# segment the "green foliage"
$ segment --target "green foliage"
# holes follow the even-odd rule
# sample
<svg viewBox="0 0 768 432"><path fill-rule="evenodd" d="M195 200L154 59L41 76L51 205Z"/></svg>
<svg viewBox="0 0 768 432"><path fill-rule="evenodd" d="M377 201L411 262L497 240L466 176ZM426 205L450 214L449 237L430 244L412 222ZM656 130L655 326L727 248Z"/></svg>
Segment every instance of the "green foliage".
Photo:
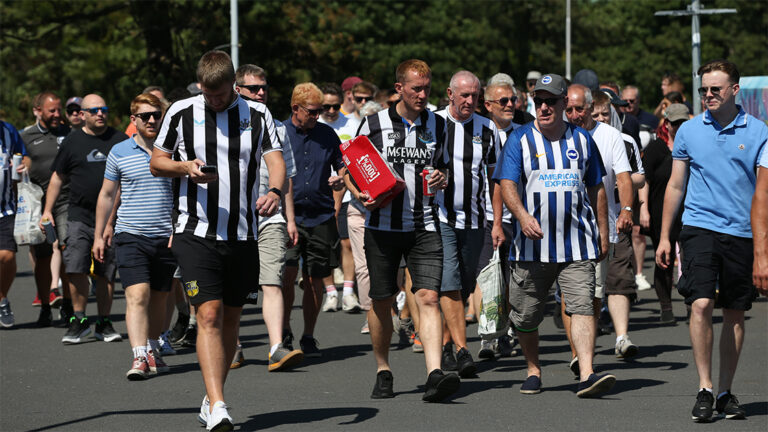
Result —
<svg viewBox="0 0 768 432"><path fill-rule="evenodd" d="M423 58L433 67L432 103L443 97L451 75L462 68L473 71L483 80L500 71L510 74L522 86L527 70L565 73L565 0L463 1L452 0L406 1L239 1L240 63L256 63L269 71L270 107L279 120L288 117L291 88L301 81L340 82L348 75L358 75L382 87L392 87L396 65L407 58ZM46 89L56 90L62 98L94 92L102 94L111 108L110 121L119 128L127 125L129 101L147 85L162 85L167 92L195 81L196 62L204 52L229 43L229 0L170 0L166 1L106 0L91 2L76 0L36 1L0 1L0 116L20 127L33 122L30 103L35 94ZM572 0L572 72L586 67L595 69L601 79L639 86L644 96L643 107L652 108L661 96L659 82L664 71L674 71L683 78L691 96L690 17L654 17L655 10L686 9L688 0ZM768 7L765 2L741 0L703 0L706 8L737 8L738 14L701 17L702 60L725 56L738 64L743 75L762 75L768 71L768 35Z"/></svg>

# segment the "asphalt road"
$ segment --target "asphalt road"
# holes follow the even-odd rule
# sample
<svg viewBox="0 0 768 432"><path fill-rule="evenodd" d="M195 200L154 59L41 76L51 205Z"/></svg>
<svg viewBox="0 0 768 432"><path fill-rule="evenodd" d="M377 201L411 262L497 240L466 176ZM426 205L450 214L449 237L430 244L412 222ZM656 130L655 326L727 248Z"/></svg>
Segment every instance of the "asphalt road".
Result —
<svg viewBox="0 0 768 432"><path fill-rule="evenodd" d="M762 297L748 314L746 338L733 390L747 410L748 418L742 421L718 419L712 424L694 424L690 419L698 382L692 359L682 299L675 294L674 310L679 324L673 327L657 326L658 306L653 290L640 292L640 301L631 309L630 338L641 347L639 356L630 362L614 358L614 335L598 337L596 363L598 371L611 371L619 380L612 391L600 399L584 400L575 397L576 382L568 367L570 356L564 331L556 329L548 316L541 328L541 358L543 366L543 393L533 396L518 393L525 376L525 364L521 356L480 363L478 378L462 380L460 391L446 403L428 404L421 402L426 373L422 354L413 353L409 346L392 346L395 399L373 400L369 397L375 378L375 365L368 336L358 332L365 316L341 313L321 313L316 336L325 357L307 361L291 372L267 373L268 338L259 307L246 306L241 336L247 361L243 368L231 371L224 394L238 430L338 430L357 431L380 430L545 430L700 431L705 430L768 431L768 302ZM35 329L38 309L30 306L35 290L24 247L20 249L19 273L9 295L18 325L10 330L0 329L0 430L77 431L203 430L196 419L204 391L194 352L188 348L166 358L172 372L141 382L130 382L124 377L132 358L124 321L125 301L119 283L113 309L115 326L127 340L109 344L95 340L75 346L62 345L63 327ZM470 348L474 357L479 347L476 326L469 327ZM293 329L301 329L301 310L294 309ZM650 280L650 257L646 262L645 273ZM717 317L715 330L717 347L720 325ZM87 311L95 314L93 299ZM719 362L715 354L715 371Z"/></svg>

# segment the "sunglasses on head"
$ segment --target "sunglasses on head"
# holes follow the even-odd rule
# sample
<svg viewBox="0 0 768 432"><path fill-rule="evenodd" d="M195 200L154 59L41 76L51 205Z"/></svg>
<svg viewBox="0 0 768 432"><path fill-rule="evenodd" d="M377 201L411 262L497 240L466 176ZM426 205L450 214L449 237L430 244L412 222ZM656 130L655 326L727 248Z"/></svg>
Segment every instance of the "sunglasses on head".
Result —
<svg viewBox="0 0 768 432"><path fill-rule="evenodd" d="M371 96L354 96L356 103L364 103L369 101L373 99L373 97Z"/></svg>
<svg viewBox="0 0 768 432"><path fill-rule="evenodd" d="M162 115L162 111L150 111L152 112L148 112L136 113L135 116L139 117L143 122L147 122L153 117L154 117L156 121L160 121Z"/></svg>
<svg viewBox="0 0 768 432"><path fill-rule="evenodd" d="M96 115L100 111L102 111L104 115L108 114L109 110L107 106L101 106L103 107L83 108L82 107L82 111L88 112L92 115Z"/></svg>
<svg viewBox="0 0 768 432"><path fill-rule="evenodd" d="M255 94L259 92L261 90L267 91L269 87L268 84L263 84L259 85L238 85L239 87L244 88Z"/></svg>
<svg viewBox="0 0 768 432"><path fill-rule="evenodd" d="M341 106L341 104L323 104L323 111L326 112L331 110L332 109L336 111L339 111Z"/></svg>
<svg viewBox="0 0 768 432"><path fill-rule="evenodd" d="M322 113L323 109L323 108L312 109L299 105L302 108L311 116L318 116Z"/></svg>
<svg viewBox="0 0 768 432"><path fill-rule="evenodd" d="M562 100L562 97L554 97L548 98L534 97L533 99L534 103L536 106L540 106L544 103L545 103L550 107L554 106L556 104L561 100Z"/></svg>
<svg viewBox="0 0 768 432"><path fill-rule="evenodd" d="M515 104L517 100L517 97L512 96L514 97L504 97L497 100L490 100L487 102L497 103L501 106L504 107L511 103L511 104Z"/></svg>
<svg viewBox="0 0 768 432"><path fill-rule="evenodd" d="M722 90L731 86L732 85L729 85L725 87L716 86L708 87L699 87L698 92L701 97L705 97L710 91L715 96L719 95Z"/></svg>

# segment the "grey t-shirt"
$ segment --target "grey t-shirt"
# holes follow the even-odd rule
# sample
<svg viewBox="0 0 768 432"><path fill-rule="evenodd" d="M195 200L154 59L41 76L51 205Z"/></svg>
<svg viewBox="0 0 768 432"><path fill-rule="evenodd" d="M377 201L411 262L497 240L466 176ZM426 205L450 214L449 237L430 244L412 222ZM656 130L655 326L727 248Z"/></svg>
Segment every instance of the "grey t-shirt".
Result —
<svg viewBox="0 0 768 432"><path fill-rule="evenodd" d="M51 166L58 153L61 144L70 131L69 127L63 125L55 129L49 130L44 129L38 122L25 128L19 133L24 142L31 161L30 172L30 181L42 187L44 194L47 190L52 173ZM69 185L64 183L56 203L67 203L68 199Z"/></svg>

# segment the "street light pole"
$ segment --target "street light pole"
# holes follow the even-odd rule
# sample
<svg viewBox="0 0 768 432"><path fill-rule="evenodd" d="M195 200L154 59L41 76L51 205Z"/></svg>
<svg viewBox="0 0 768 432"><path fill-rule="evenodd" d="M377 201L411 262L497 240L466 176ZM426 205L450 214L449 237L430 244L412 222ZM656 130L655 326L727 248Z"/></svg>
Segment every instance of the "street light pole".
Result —
<svg viewBox="0 0 768 432"><path fill-rule="evenodd" d="M237 0L230 0L230 16L231 24L230 28L231 38L230 44L231 48L231 58L235 69L237 69L239 65L239 55L238 32L238 9Z"/></svg>

